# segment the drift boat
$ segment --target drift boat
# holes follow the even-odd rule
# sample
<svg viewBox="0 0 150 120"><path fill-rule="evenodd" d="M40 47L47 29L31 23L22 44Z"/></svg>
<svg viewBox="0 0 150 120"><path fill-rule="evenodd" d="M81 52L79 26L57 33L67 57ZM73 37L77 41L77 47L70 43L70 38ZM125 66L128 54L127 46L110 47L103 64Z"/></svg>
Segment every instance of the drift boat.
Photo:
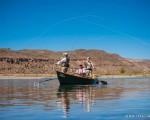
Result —
<svg viewBox="0 0 150 120"><path fill-rule="evenodd" d="M86 77L82 77L77 75L73 75L61 72L57 71L56 71L58 79L60 83L60 85L72 85L79 84L83 85L94 84L98 84L100 81L95 77L96 78Z"/></svg>

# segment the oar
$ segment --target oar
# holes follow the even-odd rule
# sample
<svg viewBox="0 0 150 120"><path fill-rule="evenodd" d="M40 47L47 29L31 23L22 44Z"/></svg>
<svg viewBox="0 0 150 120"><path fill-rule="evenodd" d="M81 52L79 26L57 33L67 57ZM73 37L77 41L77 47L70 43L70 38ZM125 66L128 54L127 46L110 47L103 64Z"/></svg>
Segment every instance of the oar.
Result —
<svg viewBox="0 0 150 120"><path fill-rule="evenodd" d="M108 83L106 81L98 79L99 78L97 74L96 77L99 83L101 82L102 84L106 85Z"/></svg>
<svg viewBox="0 0 150 120"><path fill-rule="evenodd" d="M34 82L34 86L39 86L40 84L41 83L52 80L56 79L58 78L52 78L38 82Z"/></svg>
<svg viewBox="0 0 150 120"><path fill-rule="evenodd" d="M56 79L58 78L52 78L38 82L39 83L40 83L52 80Z"/></svg>
<svg viewBox="0 0 150 120"><path fill-rule="evenodd" d="M103 80L100 80L98 81L105 85L107 84L107 82Z"/></svg>

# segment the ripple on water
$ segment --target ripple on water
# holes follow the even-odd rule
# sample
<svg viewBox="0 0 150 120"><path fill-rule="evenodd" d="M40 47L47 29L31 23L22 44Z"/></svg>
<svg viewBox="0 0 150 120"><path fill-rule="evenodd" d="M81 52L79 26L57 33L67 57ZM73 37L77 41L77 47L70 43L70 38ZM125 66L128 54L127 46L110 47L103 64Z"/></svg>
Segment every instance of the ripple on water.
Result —
<svg viewBox="0 0 150 120"><path fill-rule="evenodd" d="M26 79L20 80L0 80L0 119L14 120L19 119L17 120L37 119L61 119L65 118L74 119L100 119L113 120L128 119L129 115L149 115L150 107L150 78L139 78L133 79L105 79L108 83L108 85L76 85L60 86L57 80L48 81L41 86L40 85L37 87L33 86L34 82L41 81L39 80L24 80ZM143 119L149 118L145 116ZM137 117L131 119L136 119Z"/></svg>

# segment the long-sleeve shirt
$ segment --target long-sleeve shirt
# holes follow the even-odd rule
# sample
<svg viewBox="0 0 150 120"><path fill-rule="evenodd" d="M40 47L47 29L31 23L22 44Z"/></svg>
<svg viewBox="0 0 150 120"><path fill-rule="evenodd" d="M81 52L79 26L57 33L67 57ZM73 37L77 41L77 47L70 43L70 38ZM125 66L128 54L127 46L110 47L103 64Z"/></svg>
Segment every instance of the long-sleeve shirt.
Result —
<svg viewBox="0 0 150 120"><path fill-rule="evenodd" d="M85 70L85 69L86 68L80 68L75 72L79 74L87 72Z"/></svg>
<svg viewBox="0 0 150 120"><path fill-rule="evenodd" d="M64 58L57 62L56 64L59 64L63 67L69 67L69 63L70 59L69 57L64 57Z"/></svg>
<svg viewBox="0 0 150 120"><path fill-rule="evenodd" d="M64 58L57 62L56 64L61 64L62 63L67 62L67 58L65 56Z"/></svg>
<svg viewBox="0 0 150 120"><path fill-rule="evenodd" d="M93 66L92 62L85 61L87 62L84 63L84 67L88 70L92 69L93 67Z"/></svg>

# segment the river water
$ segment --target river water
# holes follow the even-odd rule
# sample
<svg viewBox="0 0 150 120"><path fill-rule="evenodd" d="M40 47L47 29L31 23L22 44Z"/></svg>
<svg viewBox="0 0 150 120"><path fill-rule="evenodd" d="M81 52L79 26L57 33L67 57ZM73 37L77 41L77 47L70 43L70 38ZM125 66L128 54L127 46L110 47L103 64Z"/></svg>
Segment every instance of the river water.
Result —
<svg viewBox="0 0 150 120"><path fill-rule="evenodd" d="M108 85L100 85L102 84L94 85L81 85L71 86L73 85L60 86L58 80L54 80L48 81L44 83L39 84L35 84L35 83L44 79L0 79L0 120L59 120L63 119L76 120L83 120L81 119L90 120L150 120L150 78L130 78L112 79L102 79L108 82Z"/></svg>

